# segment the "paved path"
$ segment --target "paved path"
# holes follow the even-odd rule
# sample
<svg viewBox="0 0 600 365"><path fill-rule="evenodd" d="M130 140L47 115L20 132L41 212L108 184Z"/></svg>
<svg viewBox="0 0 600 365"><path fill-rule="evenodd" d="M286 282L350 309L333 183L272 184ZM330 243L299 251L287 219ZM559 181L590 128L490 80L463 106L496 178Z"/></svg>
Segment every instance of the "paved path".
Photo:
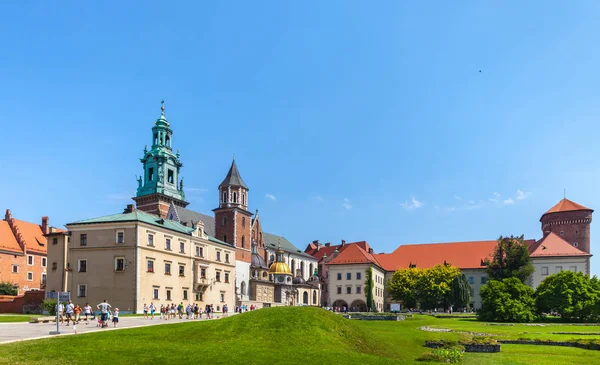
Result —
<svg viewBox="0 0 600 365"><path fill-rule="evenodd" d="M50 331L56 331L56 323L0 323L0 344L43 338L67 335L74 335L76 327L77 334L104 331L108 331L129 328L178 323L207 321L207 318L193 320L179 319L161 320L157 315L153 320L140 317L119 317L120 321L117 328L114 328L111 322L108 328L100 328L96 326L97 321L92 321L87 325L83 321L74 328L73 326L60 326L61 335L50 335ZM221 314L216 314L213 320L221 318ZM235 313L230 313L229 316L235 315Z"/></svg>

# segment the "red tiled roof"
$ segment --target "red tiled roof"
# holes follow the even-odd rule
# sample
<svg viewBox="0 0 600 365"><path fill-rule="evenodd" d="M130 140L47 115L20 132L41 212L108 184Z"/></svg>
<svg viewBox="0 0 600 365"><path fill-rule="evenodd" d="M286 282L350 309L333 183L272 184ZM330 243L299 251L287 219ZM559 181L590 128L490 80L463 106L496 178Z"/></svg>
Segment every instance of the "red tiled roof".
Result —
<svg viewBox="0 0 600 365"><path fill-rule="evenodd" d="M344 249L331 261L328 263L329 265L344 264L355 264L372 263L378 266L381 266L373 255L364 250L361 246L364 245L356 244L345 245Z"/></svg>
<svg viewBox="0 0 600 365"><path fill-rule="evenodd" d="M357 242L353 242L342 245L336 245L322 246L317 251L317 247L314 243L309 244L304 252L316 258L320 261L326 253L326 257L331 257L336 249L341 252L351 245L358 245L364 250L368 252L370 248L369 244L365 241L359 241Z"/></svg>
<svg viewBox="0 0 600 365"><path fill-rule="evenodd" d="M544 214L563 212L570 211L587 210L594 211L591 209L583 206L579 204L565 198L560 201L554 206Z"/></svg>
<svg viewBox="0 0 600 365"><path fill-rule="evenodd" d="M7 221L0 220L0 250L22 253L22 250L15 237Z"/></svg>
<svg viewBox="0 0 600 365"><path fill-rule="evenodd" d="M485 268L480 264L487 258L491 259L498 240L488 240L484 241L457 242L426 244L415 244L399 246L392 254L379 254L374 256L386 271L394 271L414 265L418 268L429 268L439 264L450 264L461 269L466 269ZM536 241L532 240L526 240L527 245L531 245Z"/></svg>
<svg viewBox="0 0 600 365"><path fill-rule="evenodd" d="M39 253L46 254L47 252L47 248L46 246L47 240L44 236L43 232L40 225L19 220L14 219L14 223L18 229L21 234L23 239L25 240L27 251L31 251Z"/></svg>
<svg viewBox="0 0 600 365"><path fill-rule="evenodd" d="M567 256L592 256L585 252L584 252L568 243L568 242L553 232L551 232L535 244L531 245L529 249L531 257L544 257Z"/></svg>

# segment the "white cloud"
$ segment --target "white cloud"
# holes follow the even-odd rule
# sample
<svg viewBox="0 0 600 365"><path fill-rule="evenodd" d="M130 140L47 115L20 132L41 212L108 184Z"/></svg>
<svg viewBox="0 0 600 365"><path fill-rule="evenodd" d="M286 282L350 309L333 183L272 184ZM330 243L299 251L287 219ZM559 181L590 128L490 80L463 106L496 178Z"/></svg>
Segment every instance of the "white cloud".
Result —
<svg viewBox="0 0 600 365"><path fill-rule="evenodd" d="M314 200L319 202L323 202L325 200L320 196L318 195L313 197Z"/></svg>
<svg viewBox="0 0 600 365"><path fill-rule="evenodd" d="M507 205L511 205L514 204L514 200L511 198L507 198L509 199L505 199L503 202L503 204Z"/></svg>
<svg viewBox="0 0 600 365"><path fill-rule="evenodd" d="M500 197L500 194L497 192L493 192L493 195L496 197Z"/></svg>
<svg viewBox="0 0 600 365"><path fill-rule="evenodd" d="M406 209L408 210L413 209L417 209L423 206L423 204L422 202L418 200L413 196L409 202L402 203L402 206Z"/></svg>
<svg viewBox="0 0 600 365"><path fill-rule="evenodd" d="M276 197L274 195L270 194L266 194L265 196L267 196L265 197L273 201L276 201Z"/></svg>
<svg viewBox="0 0 600 365"><path fill-rule="evenodd" d="M523 192L522 190L518 189L517 190L517 194L516 199L519 200L523 200L530 196L531 194L531 192Z"/></svg>
<svg viewBox="0 0 600 365"><path fill-rule="evenodd" d="M349 199L345 197L344 202L342 205L345 209L349 210L352 209L352 206Z"/></svg>

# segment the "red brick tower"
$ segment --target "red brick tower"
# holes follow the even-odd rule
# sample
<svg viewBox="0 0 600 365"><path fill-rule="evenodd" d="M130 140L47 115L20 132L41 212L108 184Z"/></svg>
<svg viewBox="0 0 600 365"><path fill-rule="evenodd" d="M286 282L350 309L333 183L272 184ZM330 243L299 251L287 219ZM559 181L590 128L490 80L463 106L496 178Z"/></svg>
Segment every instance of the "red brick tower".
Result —
<svg viewBox="0 0 600 365"><path fill-rule="evenodd" d="M251 243L252 239L251 235L252 215L248 210L248 188L242 179L239 173L234 159L227 175L223 181L219 186L219 208L214 209L215 217L215 234L217 239L233 244L236 248L236 260L251 263Z"/></svg>
<svg viewBox="0 0 600 365"><path fill-rule="evenodd" d="M590 253L590 226L592 219L593 210L576 203L565 198L545 213L544 213L540 219L542 231L544 236L551 232L553 232L577 248L587 253Z"/></svg>

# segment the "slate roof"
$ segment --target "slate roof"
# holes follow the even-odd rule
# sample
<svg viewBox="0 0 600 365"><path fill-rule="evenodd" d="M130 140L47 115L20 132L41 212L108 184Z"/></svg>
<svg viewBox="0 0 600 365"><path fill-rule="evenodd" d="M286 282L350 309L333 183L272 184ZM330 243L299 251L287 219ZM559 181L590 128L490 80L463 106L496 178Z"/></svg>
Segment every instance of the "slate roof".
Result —
<svg viewBox="0 0 600 365"><path fill-rule="evenodd" d="M227 175L223 181L219 186L219 187L228 186L240 186L248 190L250 190L248 188L242 179L239 173L234 159Z"/></svg>
<svg viewBox="0 0 600 365"><path fill-rule="evenodd" d="M591 256L591 255L575 247L558 235L553 232L551 232L536 243L529 247L530 256L533 258L540 257L574 256Z"/></svg>
<svg viewBox="0 0 600 365"><path fill-rule="evenodd" d="M204 230L207 235L215 237L215 224L214 217L204 214L188 209L172 205L176 211L177 217L180 223L187 223L188 227L192 227L192 222L195 223L199 221L202 221L204 225Z"/></svg>
<svg viewBox="0 0 600 365"><path fill-rule="evenodd" d="M3 220L0 220L0 251L8 251L18 253L23 253L21 247L17 241L7 221Z"/></svg>
<svg viewBox="0 0 600 365"><path fill-rule="evenodd" d="M89 219L79 221L67 224L67 226L71 225L82 224L112 223L125 222L132 222L137 221L142 222L159 227L186 234L190 234L194 229L190 227L187 227L175 220L163 219L156 215L150 214L140 210L135 210L132 212L115 214Z"/></svg>
<svg viewBox="0 0 600 365"><path fill-rule="evenodd" d="M344 264L367 264L371 263L381 267L381 266L375 257L356 243L351 245L345 245L344 250L339 253L335 258L328 263L329 265Z"/></svg>
<svg viewBox="0 0 600 365"><path fill-rule="evenodd" d="M277 249L278 245L278 241L280 238L281 248L283 251L308 258L315 258L300 250L284 237L279 236L265 232L263 232L263 238L266 248Z"/></svg>
<svg viewBox="0 0 600 365"><path fill-rule="evenodd" d="M542 217L547 214L571 211L578 211L583 210L594 211L591 209L586 207L565 198L564 198L546 212Z"/></svg>

